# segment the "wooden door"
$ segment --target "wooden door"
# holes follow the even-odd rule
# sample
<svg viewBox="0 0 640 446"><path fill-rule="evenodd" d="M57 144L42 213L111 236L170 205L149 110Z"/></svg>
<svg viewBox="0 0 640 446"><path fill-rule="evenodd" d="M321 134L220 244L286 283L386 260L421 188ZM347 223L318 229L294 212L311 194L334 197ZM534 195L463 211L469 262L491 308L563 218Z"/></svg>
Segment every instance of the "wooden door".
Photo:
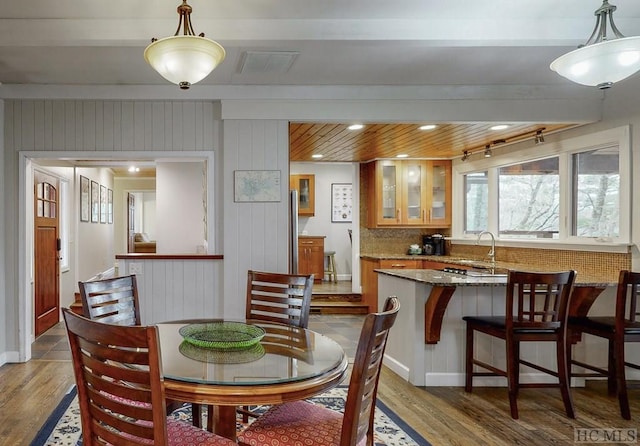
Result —
<svg viewBox="0 0 640 446"><path fill-rule="evenodd" d="M43 175L35 172L34 221L35 232L34 237L34 301L35 323L35 336L38 336L59 322L59 294L59 282L60 278L59 257L60 244L59 233L59 207L57 187L46 179Z"/></svg>

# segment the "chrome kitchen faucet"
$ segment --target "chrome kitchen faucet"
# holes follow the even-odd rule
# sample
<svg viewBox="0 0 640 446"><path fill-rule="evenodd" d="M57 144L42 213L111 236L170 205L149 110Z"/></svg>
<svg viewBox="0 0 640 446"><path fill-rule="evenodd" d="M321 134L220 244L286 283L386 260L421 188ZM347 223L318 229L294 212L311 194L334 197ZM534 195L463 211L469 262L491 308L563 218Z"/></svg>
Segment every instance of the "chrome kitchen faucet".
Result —
<svg viewBox="0 0 640 446"><path fill-rule="evenodd" d="M480 242L481 238L484 234L486 234L490 235L491 239L491 248L487 255L488 259L489 258L492 265L492 268L495 268L495 237L493 233L489 231L483 231L478 234L477 240L476 243L477 246Z"/></svg>

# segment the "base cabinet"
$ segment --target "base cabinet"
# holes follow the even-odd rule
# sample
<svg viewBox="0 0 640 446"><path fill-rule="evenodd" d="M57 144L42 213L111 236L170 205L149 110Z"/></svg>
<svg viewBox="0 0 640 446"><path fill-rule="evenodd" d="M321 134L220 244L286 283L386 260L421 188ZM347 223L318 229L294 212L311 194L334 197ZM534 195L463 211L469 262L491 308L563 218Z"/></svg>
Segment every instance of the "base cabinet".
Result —
<svg viewBox="0 0 640 446"><path fill-rule="evenodd" d="M368 305L368 312L378 312L378 273L375 272L376 269L417 269L422 268L422 259L416 259L396 260L388 259L361 259L361 280L362 302Z"/></svg>
<svg viewBox="0 0 640 446"><path fill-rule="evenodd" d="M298 243L298 274L314 274L314 282L317 283L322 282L324 275L324 240L325 236L299 236Z"/></svg>

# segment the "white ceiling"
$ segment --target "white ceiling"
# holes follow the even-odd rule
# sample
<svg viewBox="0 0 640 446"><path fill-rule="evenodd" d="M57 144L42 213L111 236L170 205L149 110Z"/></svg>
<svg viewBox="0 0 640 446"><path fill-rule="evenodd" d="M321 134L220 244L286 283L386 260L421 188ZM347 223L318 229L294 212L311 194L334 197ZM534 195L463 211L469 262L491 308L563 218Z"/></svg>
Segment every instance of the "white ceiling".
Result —
<svg viewBox="0 0 640 446"><path fill-rule="evenodd" d="M216 85L452 85L477 86L513 85L570 86L569 82L548 69L553 59L587 40L596 22L593 13L601 4L601 0L228 0L191 0L193 29L221 43L227 51L226 60L201 84ZM0 4L0 83L5 84L134 85L166 85L165 81L143 61L143 52L152 37L162 38L173 34L177 28L179 0L43 0L13 1L3 0ZM242 75L239 71L245 51L294 51L299 53L290 70L283 74L258 73ZM619 8L614 16L618 28L627 36L640 34L640 0L611 0ZM640 87L640 74L624 82Z"/></svg>

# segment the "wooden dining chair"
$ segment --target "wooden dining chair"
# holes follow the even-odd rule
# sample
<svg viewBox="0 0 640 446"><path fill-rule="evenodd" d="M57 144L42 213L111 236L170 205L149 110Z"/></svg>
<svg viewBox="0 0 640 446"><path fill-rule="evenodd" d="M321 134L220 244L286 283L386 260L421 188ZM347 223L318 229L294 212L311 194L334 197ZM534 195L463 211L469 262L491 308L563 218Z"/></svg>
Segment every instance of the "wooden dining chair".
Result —
<svg viewBox="0 0 640 446"><path fill-rule="evenodd" d="M140 326L141 322L136 275L117 277L94 281L78 282L82 303L83 315L88 318L97 322L128 326ZM182 402L167 400L167 412L171 412L183 406ZM202 423L200 418L193 417L194 426L200 427Z"/></svg>
<svg viewBox="0 0 640 446"><path fill-rule="evenodd" d="M112 324L133 326L141 324L136 277L134 274L128 276L116 277L94 281L78 282L84 316L92 320Z"/></svg>
<svg viewBox="0 0 640 446"><path fill-rule="evenodd" d="M378 384L385 347L389 332L395 321L400 306L397 297L389 297L386 301L383 312L370 314L366 316L360 336L348 390L344 414L304 401L289 402L272 407L240 433L238 440L240 445L261 446L271 446L277 444L283 446L354 446L358 444L372 446L374 433L373 426Z"/></svg>
<svg viewBox="0 0 640 446"><path fill-rule="evenodd" d="M165 392L162 373L157 328L153 326L122 326L93 321L78 315L65 308L63 312L71 350L80 408L83 444L88 445L108 444L121 445L175 445L188 444L234 446L235 442L208 432L181 421L167 418L165 403Z"/></svg>
<svg viewBox="0 0 640 446"><path fill-rule="evenodd" d="M570 375L576 377L606 377L608 382L608 390L611 395L617 394L621 415L626 421L631 419L626 376L626 367L640 369L640 364L628 362L625 358L625 343L632 342L640 342L640 272L633 272L625 270L619 272L614 316L574 317L569 317L568 328L570 336L574 339L584 333L608 340L608 366L599 366L572 358L570 345L568 351L569 359ZM572 372L571 365L576 365L588 370L583 372Z"/></svg>
<svg viewBox="0 0 640 446"><path fill-rule="evenodd" d="M247 277L245 318L256 320L279 323L307 329L308 325L314 275L300 275L249 270ZM248 417L258 417L247 405L237 409L242 416L243 422L248 422Z"/></svg>
<svg viewBox="0 0 640 446"><path fill-rule="evenodd" d="M304 328L308 326L311 299L314 276L266 272L248 270L246 296L246 319L252 319L286 324Z"/></svg>
<svg viewBox="0 0 640 446"><path fill-rule="evenodd" d="M465 391L472 392L473 376L502 376L507 378L511 416L515 419L519 417L517 404L518 388L531 387L560 387L567 417L576 418L570 390L570 383L566 353L568 303L575 277L575 271L543 273L514 271L509 271L507 284L505 316L465 316L466 330ZM474 357L474 332L479 332L505 340L506 348L506 371ZM555 342L557 366L555 371L521 358L519 345L523 342ZM521 364L551 375L558 379L558 383L520 383L519 374ZM474 371L474 365L479 367L485 371Z"/></svg>

